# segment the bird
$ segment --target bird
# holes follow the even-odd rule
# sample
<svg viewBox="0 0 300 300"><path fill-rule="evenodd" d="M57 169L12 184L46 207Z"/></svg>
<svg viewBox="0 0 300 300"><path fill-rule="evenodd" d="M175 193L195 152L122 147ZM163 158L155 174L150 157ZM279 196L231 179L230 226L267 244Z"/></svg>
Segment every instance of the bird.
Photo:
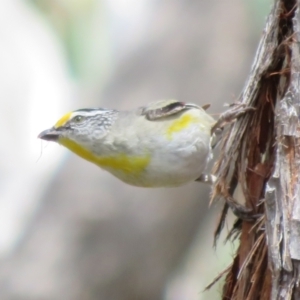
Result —
<svg viewBox="0 0 300 300"><path fill-rule="evenodd" d="M212 136L211 129L217 121L205 111L207 106L201 107L195 104L182 102L175 100L161 100L133 110L123 111L101 108L85 108L66 113L50 128L41 132L37 137L43 140L55 142L65 147L75 154L107 171L127 184L139 187L177 187L195 181L208 181L204 173L212 156Z"/></svg>

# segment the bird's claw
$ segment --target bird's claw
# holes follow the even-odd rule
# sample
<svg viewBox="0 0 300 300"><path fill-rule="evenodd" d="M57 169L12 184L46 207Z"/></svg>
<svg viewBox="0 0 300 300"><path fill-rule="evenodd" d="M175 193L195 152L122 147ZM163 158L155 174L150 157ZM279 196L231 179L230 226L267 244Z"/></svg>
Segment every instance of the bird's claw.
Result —
<svg viewBox="0 0 300 300"><path fill-rule="evenodd" d="M218 129L222 128L228 124L231 123L242 115L250 111L252 111L257 110L253 107L250 107L243 103L234 103L232 104L231 104L229 109L221 114L219 118L211 130L211 134L214 134Z"/></svg>
<svg viewBox="0 0 300 300"><path fill-rule="evenodd" d="M244 221L251 222L255 221L261 217L261 214L255 214L253 210L242 205L230 199L230 201L226 201L235 216Z"/></svg>
<svg viewBox="0 0 300 300"><path fill-rule="evenodd" d="M210 174L204 174L204 173L199 176L201 177L198 177L195 181L204 183L209 184L213 184L215 182L216 178L214 175Z"/></svg>

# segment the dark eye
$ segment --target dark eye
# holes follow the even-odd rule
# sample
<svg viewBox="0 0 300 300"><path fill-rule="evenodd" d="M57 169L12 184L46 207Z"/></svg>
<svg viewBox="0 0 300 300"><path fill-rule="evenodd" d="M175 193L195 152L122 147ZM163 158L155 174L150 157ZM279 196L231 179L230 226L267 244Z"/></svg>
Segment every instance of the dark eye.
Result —
<svg viewBox="0 0 300 300"><path fill-rule="evenodd" d="M77 117L76 115L73 119L74 124L75 123L79 123L83 121L84 117L79 115Z"/></svg>

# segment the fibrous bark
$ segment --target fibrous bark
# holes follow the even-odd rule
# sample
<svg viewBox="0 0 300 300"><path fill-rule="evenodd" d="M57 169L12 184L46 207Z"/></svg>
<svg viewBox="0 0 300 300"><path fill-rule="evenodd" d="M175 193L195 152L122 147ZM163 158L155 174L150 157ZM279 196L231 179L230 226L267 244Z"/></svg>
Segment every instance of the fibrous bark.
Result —
<svg viewBox="0 0 300 300"><path fill-rule="evenodd" d="M223 299L300 299L299 277L300 265L300 178L299 174L300 170L300 56L299 45L300 37L298 7L299 2L295 0L276 0L267 21L254 61L249 78L240 97L240 102L256 110L246 113L228 128L222 140L220 156L215 166L215 173L217 180L213 188L213 198L244 199L246 207L252 209L253 215L262 215L254 222L237 220L230 234L240 232L240 244L231 266L228 270L223 291ZM223 227L229 206L225 203L216 232L216 238Z"/></svg>

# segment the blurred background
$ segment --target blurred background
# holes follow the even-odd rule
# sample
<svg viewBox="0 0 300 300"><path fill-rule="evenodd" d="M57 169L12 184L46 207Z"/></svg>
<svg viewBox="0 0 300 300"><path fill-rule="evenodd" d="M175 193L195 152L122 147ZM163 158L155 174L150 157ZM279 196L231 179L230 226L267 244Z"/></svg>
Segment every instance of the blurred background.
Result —
<svg viewBox="0 0 300 300"><path fill-rule="evenodd" d="M219 299L222 285L218 283L210 292L203 292L204 287L229 264L235 248L234 244L223 245L222 236L215 252L212 247L213 232L221 205L214 205L208 210L210 188L197 182L184 187L168 189L145 189L128 186L91 164L82 160L56 144L42 142L36 138L39 132L53 125L62 114L74 109L96 106L123 109L130 109L157 100L171 98L200 104L211 104L210 112L216 116L224 110L223 105L236 99L243 87L270 7L270 1L167 0L2 0L0 4L0 112L0 299L35 300L184 300Z"/></svg>

